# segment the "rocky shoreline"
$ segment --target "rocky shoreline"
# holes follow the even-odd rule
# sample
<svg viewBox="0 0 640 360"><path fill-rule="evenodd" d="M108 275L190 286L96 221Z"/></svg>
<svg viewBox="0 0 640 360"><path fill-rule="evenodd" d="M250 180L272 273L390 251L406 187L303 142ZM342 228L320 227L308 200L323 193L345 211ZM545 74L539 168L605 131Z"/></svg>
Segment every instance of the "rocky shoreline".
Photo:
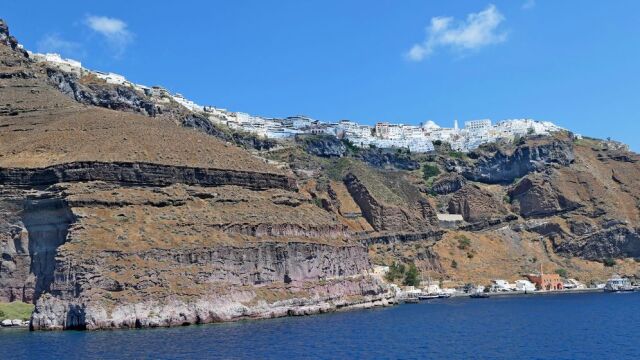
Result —
<svg viewBox="0 0 640 360"><path fill-rule="evenodd" d="M318 284L305 291L308 297L297 297L271 302L256 297L261 289L249 288L231 290L224 295L211 294L189 302L174 298L162 302L153 300L142 302L119 305L110 309L105 305L90 301L74 300L65 301L47 294L43 295L38 302L30 321L30 330L66 330L70 329L83 330L168 327L235 321L251 319L266 319L290 316L302 316L357 309L390 306L396 303L395 295L388 286L377 279L369 276L359 276L332 281L326 284Z"/></svg>

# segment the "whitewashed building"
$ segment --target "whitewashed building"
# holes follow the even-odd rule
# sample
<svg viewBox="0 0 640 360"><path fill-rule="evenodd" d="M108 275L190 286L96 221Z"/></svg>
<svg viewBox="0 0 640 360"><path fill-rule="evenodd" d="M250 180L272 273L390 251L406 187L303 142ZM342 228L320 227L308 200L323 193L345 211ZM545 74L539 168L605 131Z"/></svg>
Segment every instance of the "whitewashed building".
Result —
<svg viewBox="0 0 640 360"><path fill-rule="evenodd" d="M483 119L481 120L475 120L467 121L466 120L464 129L471 132L476 132L484 130L487 130L491 128L491 120L489 119Z"/></svg>

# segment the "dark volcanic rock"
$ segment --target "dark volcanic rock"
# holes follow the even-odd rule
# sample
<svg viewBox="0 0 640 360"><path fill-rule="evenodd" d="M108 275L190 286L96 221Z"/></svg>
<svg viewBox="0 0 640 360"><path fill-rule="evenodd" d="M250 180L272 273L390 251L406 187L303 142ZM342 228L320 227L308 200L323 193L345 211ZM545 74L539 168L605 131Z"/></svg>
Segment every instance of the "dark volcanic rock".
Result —
<svg viewBox="0 0 640 360"><path fill-rule="evenodd" d="M304 150L313 155L323 157L341 157L345 155L347 151L345 144L334 136L330 135L311 135L309 136L300 136L296 137L296 141L300 143L303 146Z"/></svg>
<svg viewBox="0 0 640 360"><path fill-rule="evenodd" d="M616 226L611 228L605 229L576 240L570 241L564 241L555 248L557 252L573 256L578 256L588 260L602 260L608 258L613 258L640 257L640 236L637 230L624 226Z"/></svg>
<svg viewBox="0 0 640 360"><path fill-rule="evenodd" d="M37 186L50 185L62 182L93 181L97 180L127 184L150 185L163 186L178 183L207 186L236 185L256 189L278 188L292 190L298 189L294 180L284 175L253 172L198 168L182 166L174 166L145 163L137 163L115 162L111 163L99 162L76 162L66 164L54 165L44 168L0 168L0 184Z"/></svg>
<svg viewBox="0 0 640 360"><path fill-rule="evenodd" d="M410 155L404 152L399 151L395 149L387 149L372 148L368 149L363 149L357 152L354 156L375 167L384 169L415 170L420 168L420 164L416 160L412 159Z"/></svg>
<svg viewBox="0 0 640 360"><path fill-rule="evenodd" d="M460 161L451 161L447 164L448 170L454 170L463 174L467 179L487 183L509 183L534 171L542 171L550 164L558 164L566 167L574 161L573 147L569 141L554 140L532 145L526 144L516 147L512 154L499 149L494 153L485 154L479 151L468 155L476 160L471 163Z"/></svg>
<svg viewBox="0 0 640 360"><path fill-rule="evenodd" d="M47 75L50 83L62 92L83 104L97 106L122 111L130 111L153 117L159 113L160 109L149 99L144 94L140 93L129 87L118 85L98 85L94 84L86 85L81 84L75 75L51 68L47 68Z"/></svg>
<svg viewBox="0 0 640 360"><path fill-rule="evenodd" d="M15 37L11 36L9 30L8 26L4 20L0 18L0 43L10 47L12 49L21 53L24 57L28 58L28 53L24 50L18 47L19 44Z"/></svg>
<svg viewBox="0 0 640 360"><path fill-rule="evenodd" d="M277 146L277 142L266 138L261 138L253 134L237 132L225 132L213 124L210 120L203 116L196 114L190 114L182 119L182 125L185 127L192 128L223 140L240 146L246 148L250 148L260 150L268 150Z"/></svg>
<svg viewBox="0 0 640 360"><path fill-rule="evenodd" d="M466 183L466 179L462 176L458 174L451 174L440 178L433 183L431 187L431 191L439 195L444 195L455 192L461 189Z"/></svg>
<svg viewBox="0 0 640 360"><path fill-rule="evenodd" d="M540 216L549 216L573 210L582 206L582 205L567 198L558 190L554 188L550 182L545 177L529 176L520 181L516 186L509 191L511 201L519 206L520 214L525 217Z"/></svg>

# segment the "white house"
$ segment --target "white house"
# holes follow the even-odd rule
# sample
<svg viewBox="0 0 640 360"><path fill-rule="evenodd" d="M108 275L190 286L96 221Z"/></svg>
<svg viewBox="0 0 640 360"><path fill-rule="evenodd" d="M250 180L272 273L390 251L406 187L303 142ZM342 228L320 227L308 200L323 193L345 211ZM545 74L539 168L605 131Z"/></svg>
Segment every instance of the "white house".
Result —
<svg viewBox="0 0 640 360"><path fill-rule="evenodd" d="M475 120L467 121L466 120L464 129L472 132L475 132L491 128L491 120L489 119L483 119L481 120Z"/></svg>
<svg viewBox="0 0 640 360"><path fill-rule="evenodd" d="M517 291L521 291L532 292L536 290L536 288L535 284L534 284L528 280L521 279L523 280L517 280L515 283L515 288Z"/></svg>
<svg viewBox="0 0 640 360"><path fill-rule="evenodd" d="M98 72L100 71L96 71L92 73L100 79L101 79L105 81L110 84L120 85L124 85L127 81L125 77L121 75L109 72L110 73Z"/></svg>
<svg viewBox="0 0 640 360"><path fill-rule="evenodd" d="M515 285L512 284L505 280L499 279L494 279L493 281L492 279L491 291L496 292L500 292L511 291L515 289Z"/></svg>

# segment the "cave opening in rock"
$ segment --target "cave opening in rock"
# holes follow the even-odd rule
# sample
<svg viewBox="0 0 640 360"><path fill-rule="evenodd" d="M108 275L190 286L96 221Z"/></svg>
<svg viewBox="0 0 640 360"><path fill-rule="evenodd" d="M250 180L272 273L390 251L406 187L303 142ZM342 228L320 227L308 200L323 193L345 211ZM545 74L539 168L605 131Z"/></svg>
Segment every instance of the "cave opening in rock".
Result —
<svg viewBox="0 0 640 360"><path fill-rule="evenodd" d="M42 293L49 291L54 278L55 264L55 257L59 246L65 242L70 224L75 221L75 217L64 200L52 198L44 199L30 199L25 201L22 217L23 223L28 233L28 247L31 260L29 271L35 278L35 287L32 301L35 303Z"/></svg>

